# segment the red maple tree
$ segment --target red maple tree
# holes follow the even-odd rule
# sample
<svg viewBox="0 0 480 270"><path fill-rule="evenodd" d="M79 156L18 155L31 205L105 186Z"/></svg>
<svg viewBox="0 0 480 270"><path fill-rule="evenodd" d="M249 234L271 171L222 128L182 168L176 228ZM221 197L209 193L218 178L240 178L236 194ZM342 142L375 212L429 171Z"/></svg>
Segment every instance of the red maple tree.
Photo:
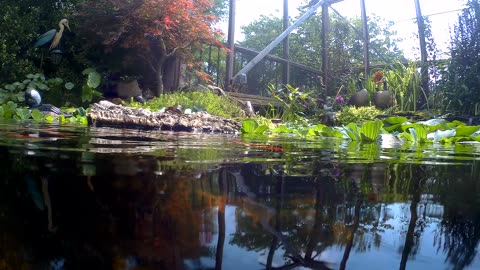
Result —
<svg viewBox="0 0 480 270"><path fill-rule="evenodd" d="M211 13L213 6L213 0L98 0L84 2L80 7L76 17L78 20L79 36L83 37L82 45L87 51L102 48L104 54L99 57L109 57L120 55L125 65L142 63L143 69L155 75L151 78L155 81L155 95L164 93L163 77L172 59L180 59L191 68L194 64L194 58L192 50L199 48L206 44L219 44L218 39L221 33L212 27L217 21L217 17Z"/></svg>

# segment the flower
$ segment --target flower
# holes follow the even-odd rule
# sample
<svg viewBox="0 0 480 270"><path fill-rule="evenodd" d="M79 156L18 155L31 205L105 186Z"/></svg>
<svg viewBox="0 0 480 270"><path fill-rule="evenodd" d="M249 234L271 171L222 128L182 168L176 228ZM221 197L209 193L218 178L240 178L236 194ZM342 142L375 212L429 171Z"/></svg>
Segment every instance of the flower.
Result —
<svg viewBox="0 0 480 270"><path fill-rule="evenodd" d="M339 95L337 97L336 95L335 102L338 103L344 103L345 101L343 97Z"/></svg>
<svg viewBox="0 0 480 270"><path fill-rule="evenodd" d="M378 71L374 73L373 80L375 84L379 84L383 83L384 75L382 71Z"/></svg>

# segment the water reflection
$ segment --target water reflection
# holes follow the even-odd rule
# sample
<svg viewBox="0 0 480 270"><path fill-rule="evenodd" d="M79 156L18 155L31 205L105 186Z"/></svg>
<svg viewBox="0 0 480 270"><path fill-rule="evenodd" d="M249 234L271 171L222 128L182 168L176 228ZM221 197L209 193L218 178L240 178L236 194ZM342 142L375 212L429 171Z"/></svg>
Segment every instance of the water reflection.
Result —
<svg viewBox="0 0 480 270"><path fill-rule="evenodd" d="M382 148L377 145L347 145L335 149L331 141L311 142L290 140L290 144L282 142L283 152L270 151L254 142L229 136L100 129L26 127L18 129L8 126L0 131L0 169L2 173L0 184L0 269L302 269L464 269L479 269L480 257L477 252L480 238L480 185L478 180L480 161L474 159L442 165L448 158L442 155L425 162L403 158L414 154L414 149ZM464 148L460 155L464 157L477 155ZM453 148L428 150L446 153ZM371 153L351 156L351 151Z"/></svg>

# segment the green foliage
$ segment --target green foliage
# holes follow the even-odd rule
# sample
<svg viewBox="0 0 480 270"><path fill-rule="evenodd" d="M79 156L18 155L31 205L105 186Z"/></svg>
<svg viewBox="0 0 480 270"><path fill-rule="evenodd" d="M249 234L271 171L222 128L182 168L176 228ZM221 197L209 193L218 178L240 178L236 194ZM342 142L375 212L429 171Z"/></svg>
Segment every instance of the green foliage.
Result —
<svg viewBox="0 0 480 270"><path fill-rule="evenodd" d="M422 125L420 125L416 124L409 128L408 127L408 132L405 132L401 134L400 133L400 137L414 143L421 143L430 142L427 138L427 129Z"/></svg>
<svg viewBox="0 0 480 270"><path fill-rule="evenodd" d="M249 118L242 121L242 125L241 132L244 133L262 134L268 130L270 128L266 125L261 125L254 119Z"/></svg>
<svg viewBox="0 0 480 270"><path fill-rule="evenodd" d="M314 115L317 108L317 100L314 95L315 95L315 91L301 91L300 88L296 88L290 85L287 85L283 88L276 90L274 86L270 85L268 89L271 96L275 98L279 101L283 103L283 109L277 114L274 112L267 112L267 114L279 116L284 122L290 122L302 119L306 117ZM270 110L274 110L274 108L270 108Z"/></svg>
<svg viewBox="0 0 480 270"><path fill-rule="evenodd" d="M419 99L419 95L425 95L421 89L421 79L419 71L414 62L410 62L407 68L403 63L397 62L394 66L395 68L385 72L385 76L388 84L388 89L392 92L395 97L400 110L403 111L417 111L417 100Z"/></svg>
<svg viewBox="0 0 480 270"><path fill-rule="evenodd" d="M377 141L380 137L380 132L383 125L383 121L377 120L375 121L366 121L363 125L359 126L354 123L350 123L346 126L344 126L344 130L349 138L354 141L358 141L371 142Z"/></svg>
<svg viewBox="0 0 480 270"><path fill-rule="evenodd" d="M23 8L21 3L3 0L0 3L0 8L2 11L2 16L0 16L0 84L11 81L15 81L29 73L36 73L38 70L31 59L34 55L32 46L35 36L35 30L39 13L39 10L33 6L28 11Z"/></svg>
<svg viewBox="0 0 480 270"><path fill-rule="evenodd" d="M152 111L156 111L163 108L181 105L184 109L191 108L189 109L204 108L209 114L230 118L244 117L244 110L238 106L238 104L227 97L219 96L208 91L191 91L187 92L183 91L179 91L173 93L160 95L159 97L149 100L144 104L131 101L129 106L146 108Z"/></svg>
<svg viewBox="0 0 480 270"><path fill-rule="evenodd" d="M480 141L480 126L467 126L463 123L459 122L447 122L442 119L433 119L426 121L420 121L416 123L411 123L403 117L392 117L382 120L367 121L359 124L354 123L350 123L342 127L328 127L322 124L316 125L308 125L299 122L295 123L289 123L274 127L265 123L261 123L255 119L245 119L242 123L242 128L241 132L245 135L264 134L290 134L313 140L326 137L344 139L361 142L376 142L383 138L382 134L385 136L393 137L400 142L417 144L432 143L444 143L475 142ZM395 127L395 129L387 130L388 127ZM387 128L382 128L387 125Z"/></svg>
<svg viewBox="0 0 480 270"><path fill-rule="evenodd" d="M37 109L31 110L27 108L23 107L19 107L15 102L10 101L5 103L0 106L0 119L12 119L22 121L27 121L31 119L37 122L45 122L50 123L56 120L61 124L72 124L87 125L88 123L85 109L81 108L82 107L75 109L71 108L66 110L73 114L73 116L66 118L65 116L61 115L57 117L53 117L52 115L48 115L44 114Z"/></svg>
<svg viewBox="0 0 480 270"><path fill-rule="evenodd" d="M327 41L329 50L331 70L346 70L345 74L336 71L335 77L329 83L330 89L337 89L348 82L350 71L354 67L360 67L363 62L363 51L362 38L349 24L355 25L358 30L362 28L361 20L357 18L344 20L332 13L330 17L330 34ZM290 36L290 60L307 65L318 70L322 69L321 36L322 19L320 12L310 18L298 27ZM370 46L380 53L382 59L376 54L371 55L371 63L385 63L384 59L392 61L399 61L403 59L402 53L397 46L398 40L394 37L395 33L391 29L392 22L385 22L379 16L369 18L369 35L376 38L371 40ZM260 51L282 32L282 17L262 16L259 19L242 28L245 38L239 45ZM281 70L267 60L258 64L261 68L252 70L249 74L249 86L251 80L255 80L256 91L266 88L270 84L274 83L275 78L280 78ZM301 81L304 85L308 80L305 76L305 72L292 72L290 81ZM277 56L282 57L282 50L280 45L271 52ZM267 76L273 81L266 81Z"/></svg>
<svg viewBox="0 0 480 270"><path fill-rule="evenodd" d="M95 98L100 98L102 97L102 93L96 90L101 84L102 80L102 78L101 74L96 71L96 69L92 68L86 68L82 73L82 74L87 76L86 80L83 86L82 87L82 91L81 98L82 102L86 102L86 101L90 102Z"/></svg>
<svg viewBox="0 0 480 270"><path fill-rule="evenodd" d="M459 17L458 23L454 29L454 34L450 50L451 58L450 62L446 71L442 76L443 81L441 87L441 92L444 99L439 102L443 103L443 109L445 110L478 115L480 114L480 87L478 71L480 68L480 3L476 0L469 0L467 4L468 8L464 9Z"/></svg>
<svg viewBox="0 0 480 270"><path fill-rule="evenodd" d="M359 107L350 106L346 106L340 111L335 114L336 120L339 125L345 125L351 123L359 123L372 120L382 113L382 112L373 106Z"/></svg>
<svg viewBox="0 0 480 270"><path fill-rule="evenodd" d="M86 1L78 5L75 18L82 22L77 29L78 34L82 36L81 51L82 57L95 63L97 67L122 75L141 75L157 96L163 93L163 76L167 77L172 74L169 69L177 66L176 59L181 59L183 63L192 68L196 64L194 55L192 52L206 44L218 44L219 32L214 29L217 19L213 14L223 14L225 3L216 2L216 6L209 0L191 0L161 1L148 0L142 1L104 0Z"/></svg>
<svg viewBox="0 0 480 270"><path fill-rule="evenodd" d="M24 102L25 90L34 88L38 90L48 98L48 93L57 89L56 92L58 92L58 89L64 89L60 91L71 90L69 89L73 88L73 84L69 82L65 84L63 79L59 78L53 78L47 79L44 75L40 73L34 74L28 74L24 80L5 85L0 90L0 104L5 103L11 101L18 103Z"/></svg>

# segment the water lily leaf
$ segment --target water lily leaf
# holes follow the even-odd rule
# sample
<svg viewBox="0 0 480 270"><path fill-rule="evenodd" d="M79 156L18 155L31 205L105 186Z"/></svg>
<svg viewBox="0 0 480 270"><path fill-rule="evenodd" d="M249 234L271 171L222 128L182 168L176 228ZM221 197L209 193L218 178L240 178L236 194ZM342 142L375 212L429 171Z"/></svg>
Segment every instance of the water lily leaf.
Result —
<svg viewBox="0 0 480 270"><path fill-rule="evenodd" d="M257 127L254 131L255 134L262 134L268 130L270 128L266 125L261 125Z"/></svg>
<svg viewBox="0 0 480 270"><path fill-rule="evenodd" d="M75 119L76 123L84 125L88 125L88 120L86 116L82 116L78 115L74 117L70 117L69 119Z"/></svg>
<svg viewBox="0 0 480 270"><path fill-rule="evenodd" d="M88 68L82 71L83 76L84 75L88 75L89 73L96 72L96 69L94 68Z"/></svg>
<svg viewBox="0 0 480 270"><path fill-rule="evenodd" d="M458 126L456 130L456 136L459 137L466 136L464 137L470 136L477 131L480 130L480 126Z"/></svg>
<svg viewBox="0 0 480 270"><path fill-rule="evenodd" d="M17 118L23 121L29 119L30 117L30 110L27 108L17 108L15 111L15 118Z"/></svg>
<svg viewBox="0 0 480 270"><path fill-rule="evenodd" d="M277 133L293 133L293 131L289 129L289 128L284 125L281 125L276 128L272 130L272 132Z"/></svg>
<svg viewBox="0 0 480 270"><path fill-rule="evenodd" d="M51 123L55 120L53 116L49 115L45 116L44 120L49 123Z"/></svg>
<svg viewBox="0 0 480 270"><path fill-rule="evenodd" d="M25 100L25 96L24 92L19 92L16 94L12 96L16 99L17 102L24 102Z"/></svg>
<svg viewBox="0 0 480 270"><path fill-rule="evenodd" d="M406 122L409 120L406 117L402 116L391 116L393 117L389 117L383 120L384 122L392 125L401 124Z"/></svg>
<svg viewBox="0 0 480 270"><path fill-rule="evenodd" d="M304 137L311 136L317 136L317 133L311 128L303 128L299 130L298 129L298 133L302 136Z"/></svg>
<svg viewBox="0 0 480 270"><path fill-rule="evenodd" d="M469 138L472 139L472 140L480 142L480 136L473 136Z"/></svg>
<svg viewBox="0 0 480 270"><path fill-rule="evenodd" d="M427 131L424 125L415 125L407 130L409 132L411 136L406 136L406 138L410 138L410 140L414 143L421 143L428 142L427 135Z"/></svg>
<svg viewBox="0 0 480 270"><path fill-rule="evenodd" d="M451 127L462 126L467 125L463 122L458 120L455 120L446 124Z"/></svg>
<svg viewBox="0 0 480 270"><path fill-rule="evenodd" d="M381 129L383 125L383 122L379 120L375 120L377 121L369 121L364 124L360 129L360 133L362 138L362 141L375 141L379 138Z"/></svg>
<svg viewBox="0 0 480 270"><path fill-rule="evenodd" d="M100 85L101 81L101 75L97 72L92 72L88 73L87 85L92 88L94 89L98 87Z"/></svg>
<svg viewBox="0 0 480 270"><path fill-rule="evenodd" d="M402 131L402 124L398 123L400 124L396 124L386 127L384 127L385 131L389 132L398 131Z"/></svg>
<svg viewBox="0 0 480 270"><path fill-rule="evenodd" d="M259 125L255 119L253 119L249 118L242 121L242 127L241 129L242 133L254 133L255 130Z"/></svg>
<svg viewBox="0 0 480 270"><path fill-rule="evenodd" d="M69 82L67 83L66 83L64 87L68 90L69 90L73 89L75 85L73 83Z"/></svg>
<svg viewBox="0 0 480 270"><path fill-rule="evenodd" d="M15 102L12 101L8 101L6 105L10 110L14 111L18 106Z"/></svg>
<svg viewBox="0 0 480 270"><path fill-rule="evenodd" d="M38 110L39 109L34 109L33 111L32 109L31 115L34 121L39 121L43 120L44 116L45 115Z"/></svg>
<svg viewBox="0 0 480 270"><path fill-rule="evenodd" d="M354 141L360 141L361 139L359 128L356 123L350 123L346 126L344 126L344 132L346 132L347 137Z"/></svg>
<svg viewBox="0 0 480 270"><path fill-rule="evenodd" d="M44 74L40 73L37 73L33 75L33 79L36 80L45 81L45 77ZM28 79L28 76L27 77Z"/></svg>
<svg viewBox="0 0 480 270"><path fill-rule="evenodd" d="M93 99L93 95L92 90L88 85L84 85L82 88L82 92L81 97L82 102L84 102L89 101L89 102Z"/></svg>
<svg viewBox="0 0 480 270"><path fill-rule="evenodd" d="M337 129L330 127L325 127L319 134L319 136L330 137L343 138L344 134L340 131Z"/></svg>
<svg viewBox="0 0 480 270"><path fill-rule="evenodd" d="M87 111L82 107L80 107L76 109L78 116L85 117L86 117L87 113Z"/></svg>
<svg viewBox="0 0 480 270"><path fill-rule="evenodd" d="M58 118L59 123L62 124L67 123L69 122L65 116L63 115L59 115Z"/></svg>
<svg viewBox="0 0 480 270"><path fill-rule="evenodd" d="M58 84L62 84L63 83L63 79L61 78L57 78L59 77L52 79L54 83Z"/></svg>
<svg viewBox="0 0 480 270"><path fill-rule="evenodd" d="M49 88L46 84L42 83L36 83L36 88L37 86L38 90L49 90Z"/></svg>
<svg viewBox="0 0 480 270"><path fill-rule="evenodd" d="M10 91L14 91L15 90L15 86L11 84L7 84L9 85L5 85L4 88Z"/></svg>

